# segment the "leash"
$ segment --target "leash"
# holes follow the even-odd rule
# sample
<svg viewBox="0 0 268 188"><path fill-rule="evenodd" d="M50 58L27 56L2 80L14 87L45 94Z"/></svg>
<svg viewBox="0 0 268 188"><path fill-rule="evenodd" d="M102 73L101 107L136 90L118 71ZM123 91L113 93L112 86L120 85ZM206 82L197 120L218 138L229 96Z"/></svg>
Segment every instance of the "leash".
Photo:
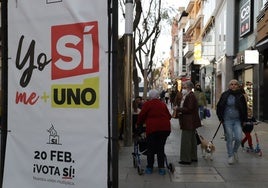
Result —
<svg viewBox="0 0 268 188"><path fill-rule="evenodd" d="M220 127L222 123L221 121L220 124L219 124L217 129L211 141L212 144L214 139L215 138Z"/></svg>

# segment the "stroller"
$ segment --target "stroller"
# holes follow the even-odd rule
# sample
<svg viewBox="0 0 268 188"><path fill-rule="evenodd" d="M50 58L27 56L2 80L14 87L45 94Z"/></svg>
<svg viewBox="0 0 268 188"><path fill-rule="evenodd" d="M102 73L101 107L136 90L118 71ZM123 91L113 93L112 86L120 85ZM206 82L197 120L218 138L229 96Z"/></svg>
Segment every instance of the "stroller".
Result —
<svg viewBox="0 0 268 188"><path fill-rule="evenodd" d="M143 175L144 173L144 169L142 168L141 161L141 156L143 155L147 155L147 143L145 133L145 127L141 126L139 128L135 129L133 137L134 143L134 150L132 154L133 160L133 164L134 168L137 168L137 171L139 175ZM166 155L165 156L165 163L167 168L170 173L174 173L175 169L174 165L172 163L168 163Z"/></svg>

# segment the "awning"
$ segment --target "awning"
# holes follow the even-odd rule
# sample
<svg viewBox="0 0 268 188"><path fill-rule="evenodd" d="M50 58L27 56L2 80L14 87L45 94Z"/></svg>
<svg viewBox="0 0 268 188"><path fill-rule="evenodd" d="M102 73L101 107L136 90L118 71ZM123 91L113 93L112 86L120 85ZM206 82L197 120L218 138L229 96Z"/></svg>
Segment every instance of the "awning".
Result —
<svg viewBox="0 0 268 188"><path fill-rule="evenodd" d="M257 43L255 47L257 47L255 48L261 52L262 51L263 51L268 48L268 37L263 40Z"/></svg>

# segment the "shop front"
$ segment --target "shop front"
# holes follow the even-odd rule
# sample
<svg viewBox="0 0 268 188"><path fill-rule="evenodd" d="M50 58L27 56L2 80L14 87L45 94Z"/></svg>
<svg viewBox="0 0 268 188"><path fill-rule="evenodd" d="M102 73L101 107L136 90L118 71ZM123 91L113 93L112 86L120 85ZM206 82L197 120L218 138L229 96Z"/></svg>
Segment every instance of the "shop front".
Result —
<svg viewBox="0 0 268 188"><path fill-rule="evenodd" d="M257 17L257 27L256 48L258 50L260 54L259 74L259 82L258 84L260 93L259 94L259 112L260 120L267 121L268 121L268 97L267 99L268 93L268 32L267 34L268 27L268 23L267 25L268 19L268 3L266 3L262 9Z"/></svg>
<svg viewBox="0 0 268 188"><path fill-rule="evenodd" d="M234 63L233 69L234 73L234 77L240 82L241 86L241 87L244 91L247 97L248 108L248 112L250 112L255 117L259 119L259 112L258 91L259 93L258 86L258 79L257 77L258 73L259 58L259 54L257 50L245 50L245 51L238 53Z"/></svg>

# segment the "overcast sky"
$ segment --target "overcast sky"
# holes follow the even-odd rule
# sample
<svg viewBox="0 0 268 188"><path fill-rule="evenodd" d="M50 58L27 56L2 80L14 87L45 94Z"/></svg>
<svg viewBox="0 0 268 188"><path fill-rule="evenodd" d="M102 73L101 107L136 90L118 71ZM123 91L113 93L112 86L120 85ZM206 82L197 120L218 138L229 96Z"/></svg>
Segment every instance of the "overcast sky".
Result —
<svg viewBox="0 0 268 188"><path fill-rule="evenodd" d="M169 58L169 55L171 43L171 26L169 25L168 24L165 28L165 30L162 30L159 38L157 43L156 54L156 58L159 59L160 57L166 59L167 58ZM162 0L162 5L166 7L170 7L169 6L174 8L185 7L186 5L187 0ZM173 15L174 18L177 15ZM157 57L158 55L159 57Z"/></svg>
<svg viewBox="0 0 268 188"><path fill-rule="evenodd" d="M156 52L155 58L158 59L168 58L171 44L171 35L170 30L171 32L171 26L169 25L165 25L164 29L161 30L161 33L157 43ZM162 0L162 7L165 8L172 7L177 9L180 7L185 7L188 0ZM121 16L120 10L119 9L119 35L123 35L125 31L125 26L124 19L122 18L120 18ZM145 2L149 0L141 0ZM175 15L177 14L173 15L171 16L173 17L177 16Z"/></svg>
<svg viewBox="0 0 268 188"><path fill-rule="evenodd" d="M162 5L163 9L165 6L165 8L170 7L176 8L185 6L185 3L188 1L186 0L162 0ZM123 17L122 19L122 14L120 12L120 6L119 8L119 35L123 35L125 31L125 25ZM141 0L144 1L149 1L147 0ZM144 3L143 4L144 6Z"/></svg>

